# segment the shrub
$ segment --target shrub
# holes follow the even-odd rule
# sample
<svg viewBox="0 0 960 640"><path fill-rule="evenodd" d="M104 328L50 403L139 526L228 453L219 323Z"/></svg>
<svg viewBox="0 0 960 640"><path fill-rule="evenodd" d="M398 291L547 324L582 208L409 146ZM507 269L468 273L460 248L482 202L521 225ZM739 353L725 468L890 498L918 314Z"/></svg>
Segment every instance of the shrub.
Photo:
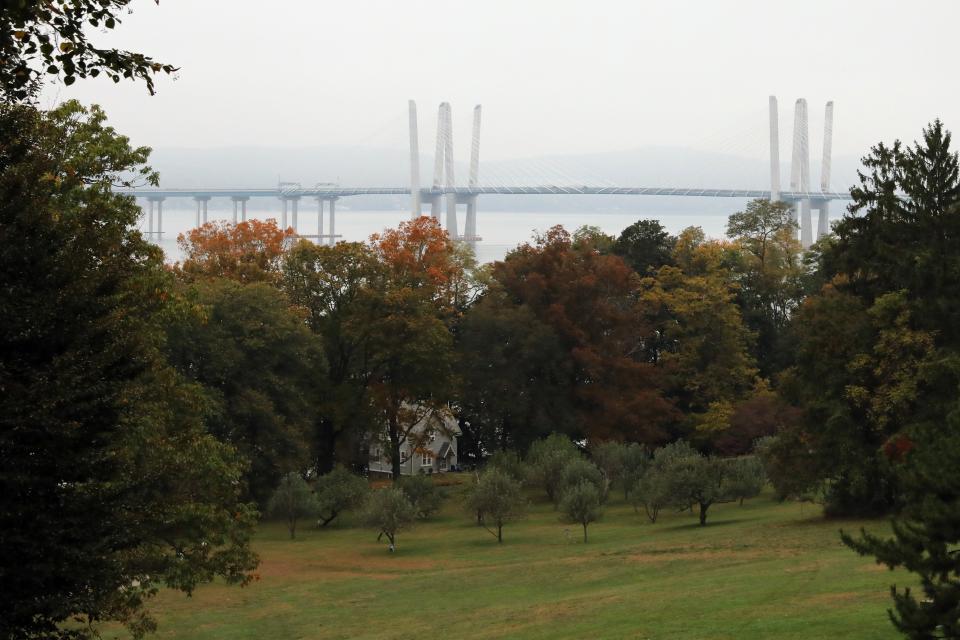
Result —
<svg viewBox="0 0 960 640"><path fill-rule="evenodd" d="M555 503L558 499L563 471L570 462L578 458L580 454L576 446L568 437L558 434L552 434L545 439L536 441L531 445L526 461L530 464L532 479L543 487L549 499Z"/></svg>
<svg viewBox="0 0 960 640"><path fill-rule="evenodd" d="M560 501L566 492L584 482L593 485L599 493L601 502L605 500L605 494L604 490L606 483L603 474L599 468L591 462L582 458L578 458L569 462L563 470L561 475L557 497Z"/></svg>

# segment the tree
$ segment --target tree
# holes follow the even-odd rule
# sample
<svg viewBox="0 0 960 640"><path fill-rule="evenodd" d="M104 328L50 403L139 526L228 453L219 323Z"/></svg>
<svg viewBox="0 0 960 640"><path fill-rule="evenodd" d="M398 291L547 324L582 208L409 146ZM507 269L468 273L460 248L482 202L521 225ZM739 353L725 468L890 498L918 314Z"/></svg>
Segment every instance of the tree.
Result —
<svg viewBox="0 0 960 640"><path fill-rule="evenodd" d="M724 460L728 467L725 471L724 486L725 492L733 499L739 500L741 507L744 500L755 497L760 494L766 482L763 465L760 459L755 456L741 456Z"/></svg>
<svg viewBox="0 0 960 640"><path fill-rule="evenodd" d="M495 470L508 476L522 486L527 480L529 475L527 466L523 461L517 452L510 450L500 450L493 453L486 461L485 467L486 471Z"/></svg>
<svg viewBox="0 0 960 640"><path fill-rule="evenodd" d="M584 482L591 484L597 488L602 504L607 499L605 490L606 484L603 473L594 463L581 457L577 457L568 461L561 474L558 493L558 497L562 500L564 493Z"/></svg>
<svg viewBox="0 0 960 640"><path fill-rule="evenodd" d="M426 519L438 511L442 503L443 495L430 476L419 474L410 476L401 477L396 485L407 497L414 509L418 519Z"/></svg>
<svg viewBox="0 0 960 640"><path fill-rule="evenodd" d="M385 268L380 295L375 301L376 312L364 330L371 335L369 353L371 398L379 420L386 426L386 441L392 462L394 481L400 478L400 448L409 441L415 448L431 435L446 428L446 419L450 414L449 403L457 386L452 338L447 322L456 309L465 269L457 260L458 254L451 240L434 219L422 217L371 237L370 248Z"/></svg>
<svg viewBox="0 0 960 640"><path fill-rule="evenodd" d="M374 491L368 500L364 515L365 523L387 537L391 552L395 550L397 533L411 526L415 521L417 517L416 509L410 502L405 493L397 488L387 488Z"/></svg>
<svg viewBox="0 0 960 640"><path fill-rule="evenodd" d="M588 525L598 520L602 516L601 496L595 485L585 481L565 491L560 502L560 511L568 522L580 524L583 528L584 538L584 543L587 543L587 529Z"/></svg>
<svg viewBox="0 0 960 640"><path fill-rule="evenodd" d="M319 508L316 497L304 479L296 472L289 472L282 477L267 506L267 513L274 517L281 517L285 519L291 539L295 538L296 525L299 519L316 516Z"/></svg>
<svg viewBox="0 0 960 640"><path fill-rule="evenodd" d="M258 562L249 545L257 511L240 497L244 466L231 446L219 442L205 430L207 399L202 388L184 379L162 359L162 326L177 304L161 253L133 230L140 211L132 198L114 194L112 186L156 181L156 174L145 165L149 150L135 147L105 124L103 111L68 102L45 114L26 106L0 105L0 270L4 275L0 298L5 324L0 336L0 568L0 592L5 594L0 637L86 638L94 629L65 629L59 625L72 617L92 625L105 620L120 620L138 637L156 626L142 607L162 586L188 592L219 575L229 583L248 583Z"/></svg>
<svg viewBox="0 0 960 640"><path fill-rule="evenodd" d="M563 473L568 464L577 459L581 453L568 437L558 434L552 434L547 438L534 442L531 446L526 459L530 466L532 478L543 487L547 496L555 505L559 501L562 484Z"/></svg>
<svg viewBox="0 0 960 640"><path fill-rule="evenodd" d="M682 440L664 447L654 455L653 473L661 474L670 503L679 508L685 509L693 505L698 505L700 526L706 526L708 510L713 504L732 501L733 497L727 484L728 472L725 460L704 456Z"/></svg>
<svg viewBox="0 0 960 640"><path fill-rule="evenodd" d="M469 504L472 511L482 514L482 522L484 527L497 538L498 543L502 543L502 528L506 523L523 517L526 512L527 502L523 495L521 483L500 469L496 468L490 468L483 473L474 487L470 495Z"/></svg>
<svg viewBox="0 0 960 640"><path fill-rule="evenodd" d="M631 443L624 448L623 455L623 482L625 499L627 499L631 490L644 475L651 462L650 454L645 446L637 443Z"/></svg>
<svg viewBox="0 0 960 640"><path fill-rule="evenodd" d="M673 251L676 239L669 234L659 221L653 220L639 220L623 230L613 245L613 253L619 256L638 274L645 275L651 271L655 271L661 267L673 264Z"/></svg>
<svg viewBox="0 0 960 640"><path fill-rule="evenodd" d="M873 555L878 562L893 568L902 567L918 577L924 598L919 600L909 587L899 590L895 584L890 588L896 610L888 613L896 628L910 638L952 638L960 636L960 565L958 561L960 494L960 476L956 471L960 465L960 414L954 409L944 430L932 424L923 431L899 439L886 448L886 454L898 469L901 481L904 508L893 521L893 537L886 539L868 533L862 529L860 538L855 538L846 533L842 534L843 542L862 555ZM955 367L960 364L955 357L950 366Z"/></svg>
<svg viewBox="0 0 960 640"><path fill-rule="evenodd" d="M344 511L362 505L369 493L369 485L366 479L352 473L343 466L337 466L331 472L324 475L318 479L315 486L318 520L319 526L324 527L328 525Z"/></svg>
<svg viewBox="0 0 960 640"><path fill-rule="evenodd" d="M630 498L635 510L642 505L645 513L651 523L656 523L662 508L670 503L671 499L670 488L663 473L650 467L634 484L630 493Z"/></svg>
<svg viewBox="0 0 960 640"><path fill-rule="evenodd" d="M558 226L536 237L534 243L522 245L493 265L491 289L501 292L510 305L528 308L538 320L552 327L565 351L571 374L559 391L572 403L575 434L591 439L623 439L653 441L664 437L663 425L674 415L671 405L662 395L660 370L647 360L644 345L652 330L645 322L637 301L637 275L617 256L601 254L587 245L574 243L567 231Z"/></svg>
<svg viewBox="0 0 960 640"><path fill-rule="evenodd" d="M211 405L208 428L217 438L234 446L249 462L246 484L249 497L264 506L282 476L289 469L306 469L309 465L310 435L324 390L316 381L325 374L325 364L319 341L304 324L302 315L292 309L282 293L263 283L243 285L223 278L196 282L183 288L182 295L190 310L170 320L166 330L168 360L185 376L205 386Z"/></svg>
<svg viewBox="0 0 960 640"><path fill-rule="evenodd" d="M623 443L612 441L606 441L590 448L591 457L603 476L602 494L606 497L613 484L621 480L624 474L624 456L627 446Z"/></svg>
<svg viewBox="0 0 960 640"><path fill-rule="evenodd" d="M751 453L757 440L787 430L794 429L800 420L801 412L798 408L790 405L776 392L772 390L766 381L759 380L751 395L734 404L725 429L714 434L710 439L716 453L725 456L745 455Z"/></svg>
<svg viewBox="0 0 960 640"><path fill-rule="evenodd" d="M184 256L183 262L177 265L184 278L192 279L204 277L227 278L244 284L255 282L278 284L280 280L286 241L294 235L292 229L280 229L275 220L262 221L252 220L239 223L230 223L223 221L209 222L178 237L178 244Z"/></svg>
<svg viewBox="0 0 960 640"><path fill-rule="evenodd" d="M802 258L803 250L796 237L796 227L788 203L757 199L748 203L746 209L730 216L727 227L727 236L734 241L729 262L732 282L737 285L736 299L745 323L756 335L751 348L763 376L770 376L787 364L781 354L784 334L790 319L803 297L805 272Z"/></svg>
<svg viewBox="0 0 960 640"><path fill-rule="evenodd" d="M307 325L320 338L327 365L316 385L325 389L318 408L320 413L313 436L313 455L319 473L329 473L338 458L347 463L351 462L364 436L376 421L370 397L370 388L373 378L371 349L374 341L370 328L377 313L384 269L370 248L362 243L340 242L333 246L320 246L302 239L284 255L282 288L293 304L304 310Z"/></svg>
<svg viewBox="0 0 960 640"><path fill-rule="evenodd" d="M572 363L555 330L548 324L540 320L527 305L516 306L499 290L486 292L478 302L470 306L457 326L456 347L463 382L457 395L462 429L461 456L469 451L479 461L484 450L513 449L523 452L536 440L554 431L569 433L575 428L571 401L567 393L573 373Z"/></svg>
<svg viewBox="0 0 960 640"><path fill-rule="evenodd" d="M171 65L160 63L140 53L98 47L88 40L89 27L114 30L131 0L56 0L50 1L27 0L4 4L0 12L0 91L5 101L19 101L33 97L44 74L62 77L65 85L73 84L77 78L95 77L102 73L117 83L121 77L143 81L152 95L154 91L153 76L158 73L171 74L178 70Z"/></svg>

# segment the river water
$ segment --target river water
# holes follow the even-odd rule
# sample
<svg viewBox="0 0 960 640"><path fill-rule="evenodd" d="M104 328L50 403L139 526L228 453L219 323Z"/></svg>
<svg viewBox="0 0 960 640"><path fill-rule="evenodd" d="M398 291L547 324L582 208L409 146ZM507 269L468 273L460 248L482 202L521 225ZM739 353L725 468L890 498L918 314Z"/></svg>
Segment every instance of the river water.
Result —
<svg viewBox="0 0 960 640"><path fill-rule="evenodd" d="M659 219L668 231L675 234L689 226L701 226L708 237L719 238L724 236L727 217L745 206L746 200L724 199L679 198L667 206L657 207L658 197L642 200L632 211L529 212L519 211L479 211L478 216L478 234L483 238L476 246L478 261L485 262L502 259L507 252L521 243L530 240L535 231L542 231L558 224L572 231L584 224L598 227L606 233L616 235L638 219ZM346 241L365 241L370 235L409 219L409 212L400 210L386 211L350 210L341 199L336 212L336 232ZM168 261L174 262L181 258L176 236L194 227L197 212L191 201L168 199L164 204L162 236L159 243L164 250ZM279 218L278 205L270 201L253 199L248 204L248 218L266 219ZM304 234L317 234L317 214L315 206L300 206L298 231ZM208 220L232 220L232 207L227 200L227 208L209 209ZM147 224L145 215L140 222L141 230L146 231ZM464 214L461 210L458 218L462 233ZM329 230L329 211L324 222Z"/></svg>

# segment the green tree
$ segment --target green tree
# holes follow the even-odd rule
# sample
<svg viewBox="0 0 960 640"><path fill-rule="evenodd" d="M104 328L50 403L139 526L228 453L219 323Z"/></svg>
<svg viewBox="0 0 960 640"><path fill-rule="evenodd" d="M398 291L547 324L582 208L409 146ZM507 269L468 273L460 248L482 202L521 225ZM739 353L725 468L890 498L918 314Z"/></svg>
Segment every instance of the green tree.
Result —
<svg viewBox="0 0 960 640"><path fill-rule="evenodd" d="M560 502L560 510L565 520L572 523L580 524L583 530L585 544L587 541L587 529L588 525L600 519L602 515L601 496L596 486L589 482L585 481L565 491Z"/></svg>
<svg viewBox="0 0 960 640"><path fill-rule="evenodd" d="M397 488L387 488L374 491L368 499L364 514L364 520L367 526L375 529L381 534L386 536L390 544L390 550L395 551L396 537L399 532L408 528L414 523L417 517L416 509L410 502L405 493Z"/></svg>
<svg viewBox="0 0 960 640"><path fill-rule="evenodd" d="M669 234L659 221L653 220L639 220L623 230L613 245L613 253L619 256L638 274L645 275L651 271L655 271L663 266L669 266L674 264L672 255L676 239Z"/></svg>
<svg viewBox="0 0 960 640"><path fill-rule="evenodd" d="M802 299L804 292L803 279L805 274L802 259L802 249L796 238L796 227L788 203L758 199L748 203L744 211L730 215L727 227L727 236L735 241L730 257L731 281L737 285L736 298L745 323L757 336L750 347L764 377L772 375L786 364L781 356L783 336L792 314Z"/></svg>
<svg viewBox="0 0 960 640"><path fill-rule="evenodd" d="M510 450L500 450L493 453L487 460L485 466L485 470L496 470L508 476L521 485L527 482L529 474L527 466L517 452Z"/></svg>
<svg viewBox="0 0 960 640"><path fill-rule="evenodd" d="M671 499L670 488L663 473L656 469L650 468L634 484L630 493L630 498L635 510L642 506L647 517L651 523L656 523L660 513L664 506L670 504Z"/></svg>
<svg viewBox="0 0 960 640"><path fill-rule="evenodd" d="M91 28L113 29L120 23L123 13L129 11L130 0L25 0L5 3L0 10L0 91L5 101L26 100L35 95L43 74L62 77L65 85L73 84L77 78L96 77L101 73L118 83L121 77L144 81L150 93L154 92L153 76L158 73L170 74L178 70L171 65L157 62L143 54L116 49L98 47L87 38Z"/></svg>
<svg viewBox="0 0 960 640"><path fill-rule="evenodd" d="M318 387L316 378L324 376L325 367L320 343L304 324L301 316L293 311L282 293L265 284L242 285L226 279L200 281L186 287L184 293L187 302L193 303L193 313L185 313L167 325L167 349L169 361L187 377L205 386L212 403L208 428L218 439L231 444L250 462L246 479L249 495L261 505L265 504L283 474L290 469L304 469L309 466L309 435L317 416L317 408L323 389Z"/></svg>
<svg viewBox="0 0 960 640"><path fill-rule="evenodd" d="M296 527L298 520L312 517L317 515L319 506L316 497L304 479L296 472L289 472L283 476L268 502L267 511L270 516L283 518L286 522L291 539L295 538Z"/></svg>
<svg viewBox="0 0 960 640"><path fill-rule="evenodd" d="M257 512L239 496L244 467L231 446L219 442L204 429L209 405L202 389L179 376L162 358L162 326L178 305L160 252L133 230L140 212L133 199L115 194L111 186L155 182L156 176L145 164L149 150L135 147L106 124L102 110L68 102L47 114L24 106L0 105L0 270L4 274L0 300L5 326L0 338L0 584L4 601L0 637L85 638L92 628L65 630L59 625L73 616L92 624L106 620L124 621L136 637L155 627L142 605L163 586L188 592L219 575L231 583L247 583L258 561L248 545Z"/></svg>
<svg viewBox="0 0 960 640"><path fill-rule="evenodd" d="M606 441L590 447L590 456L603 475L603 483L602 494L607 496L612 486L623 479L624 471L624 457L627 447L624 443L613 441Z"/></svg>
<svg viewBox="0 0 960 640"><path fill-rule="evenodd" d="M726 493L732 498L738 500L741 506L744 500L755 497L760 494L766 482L763 465L759 458L752 456L741 456L724 460L727 466L725 470L724 487Z"/></svg>
<svg viewBox="0 0 960 640"><path fill-rule="evenodd" d="M661 475L670 504L683 509L696 505L699 511L699 522L701 526L706 526L708 510L714 504L733 501L733 497L727 484L729 474L726 461L718 458L705 456L681 440L666 446L655 454L652 472Z"/></svg>
<svg viewBox="0 0 960 640"><path fill-rule="evenodd" d="M646 447L638 443L631 443L625 447L623 454L623 476L622 480L624 489L624 498L628 498L631 490L644 475L651 462L650 454Z"/></svg>
<svg viewBox="0 0 960 640"><path fill-rule="evenodd" d="M878 562L893 568L902 567L918 577L924 598L918 599L910 588L900 589L895 585L890 587L896 611L889 611L893 624L908 637L917 639L952 638L960 636L960 565L957 551L960 540L957 515L960 510L960 476L956 471L960 465L960 414L955 408L944 430L932 424L923 431L915 433L916 441L905 436L890 443L885 452L899 469L904 507L893 522L893 537L889 539L870 534L862 529L859 539L843 533L843 541L862 555L873 555ZM950 366L956 366L960 363L955 359Z"/></svg>
<svg viewBox="0 0 960 640"><path fill-rule="evenodd" d="M327 365L320 380L315 380L318 387L324 390L319 406L320 417L316 422L313 440L313 455L319 473L326 473L332 470L337 459L350 464L360 442L375 421L370 395L373 372L370 365L373 336L370 330L372 320L378 312L378 302L382 288L383 269L370 248L361 243L340 242L333 246L321 246L302 240L285 254L283 266L283 288L293 304L305 310L307 326L320 338Z"/></svg>
<svg viewBox="0 0 960 640"><path fill-rule="evenodd" d="M318 507L319 526L324 527L328 525L343 512L363 504L369 493L369 484L367 480L352 473L343 466L337 466L331 472L320 477L317 481L315 487L316 499Z"/></svg>
<svg viewBox="0 0 960 640"><path fill-rule="evenodd" d="M546 438L535 442L531 446L526 459L531 469L531 476L545 491L547 496L555 505L559 501L564 470L573 461L579 458L580 454L578 449L569 438L560 434L552 434Z"/></svg>
<svg viewBox="0 0 960 640"><path fill-rule="evenodd" d="M505 524L523 517L526 512L527 502L523 495L521 483L511 476L498 468L490 468L480 476L470 495L469 504L472 511L482 515L482 525L497 538L498 543L502 543L502 529Z"/></svg>
<svg viewBox="0 0 960 640"><path fill-rule="evenodd" d="M561 473L558 494L561 501L564 493L584 482L591 484L597 488L601 502L605 502L606 498L605 488L606 484L602 471L592 462L581 457L569 460Z"/></svg>
<svg viewBox="0 0 960 640"><path fill-rule="evenodd" d="M428 518L440 509L444 497L440 489L434 482L431 476L420 474L400 478L396 485L407 497L414 508L418 519L424 519Z"/></svg>

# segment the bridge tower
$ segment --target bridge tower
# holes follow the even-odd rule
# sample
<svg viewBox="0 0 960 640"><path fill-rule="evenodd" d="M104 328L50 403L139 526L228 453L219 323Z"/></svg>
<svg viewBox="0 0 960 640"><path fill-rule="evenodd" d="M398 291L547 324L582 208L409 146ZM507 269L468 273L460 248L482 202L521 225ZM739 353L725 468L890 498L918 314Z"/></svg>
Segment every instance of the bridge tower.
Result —
<svg viewBox="0 0 960 640"><path fill-rule="evenodd" d="M481 115L481 105L475 105L474 113L468 187L473 188L478 187L480 141ZM478 238L476 231L477 204L478 196L472 193L467 200L467 211L463 239L474 247Z"/></svg>
<svg viewBox="0 0 960 640"><path fill-rule="evenodd" d="M833 108L833 101L827 101L825 108L823 150L821 169L821 192L830 192L832 156ZM818 240L830 232L829 221L829 201L825 199L818 203L818 224L816 238Z"/></svg>
<svg viewBox="0 0 960 640"><path fill-rule="evenodd" d="M410 163L411 185L410 183L411 205L411 215L414 220L421 215L420 173L418 131L417 111L415 101L410 100L408 104L409 108Z"/></svg>
<svg viewBox="0 0 960 640"><path fill-rule="evenodd" d="M770 146L770 156L771 202L777 202L780 198L780 169L779 146L779 128L778 105L776 96L769 96L769 103Z"/></svg>
<svg viewBox="0 0 960 640"><path fill-rule="evenodd" d="M791 188L793 192L809 193L810 189L809 170L809 145L807 101L801 98L796 101L795 106L793 149L791 172ZM805 248L812 244L810 200L805 197L800 199L795 209L794 218L795 223L799 213L801 244Z"/></svg>

